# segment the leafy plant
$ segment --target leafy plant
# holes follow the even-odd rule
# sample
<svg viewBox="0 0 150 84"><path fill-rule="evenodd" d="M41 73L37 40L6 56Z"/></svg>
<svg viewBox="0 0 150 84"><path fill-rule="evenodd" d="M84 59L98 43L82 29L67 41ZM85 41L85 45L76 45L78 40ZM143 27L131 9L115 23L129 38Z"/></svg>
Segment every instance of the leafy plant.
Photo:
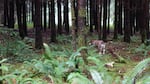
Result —
<svg viewBox="0 0 150 84"><path fill-rule="evenodd" d="M68 81L72 84L94 84L94 83L83 75L82 75L79 73L73 73L69 74L69 75L67 79L67 81Z"/></svg>
<svg viewBox="0 0 150 84"><path fill-rule="evenodd" d="M91 75L93 80L94 80L95 84L103 84L103 80L100 74L98 74L100 73L95 70L90 70Z"/></svg>
<svg viewBox="0 0 150 84"><path fill-rule="evenodd" d="M13 32L15 31L13 29L7 29L9 28L4 29L0 29L1 30L3 31L0 31L1 39L2 40L4 41L0 44L0 54L3 58L7 58L10 63L12 59L14 63L15 61L19 62L23 62L24 61L33 59L33 56L38 57L36 53L34 53L32 49L33 49L32 46L27 45L24 41L25 40L21 40L17 32Z"/></svg>
<svg viewBox="0 0 150 84"><path fill-rule="evenodd" d="M13 70L13 72L10 72L11 69L10 68L9 70L10 66L7 66L3 64L4 65L0 66L0 68L3 72L4 71L6 72L2 74L4 75L0 76L0 81L2 81L9 84L48 84L41 79L39 78L34 78L30 77L30 74L34 74L29 71L25 69L21 70L16 70L18 69ZM6 60L7 59L2 59L4 60L0 61L1 64L5 62ZM5 73L8 72L10 73Z"/></svg>
<svg viewBox="0 0 150 84"><path fill-rule="evenodd" d="M135 49L134 50L135 53L140 52L144 54L144 56L147 56L149 51L150 51L150 46L146 46L145 44L141 44L140 46Z"/></svg>
<svg viewBox="0 0 150 84"><path fill-rule="evenodd" d="M148 58L142 61L137 65L136 64L135 68L130 72L131 73L126 75L124 81L123 79L123 84L131 84L135 83L138 78L138 76L142 74L143 70L144 70L149 67L150 59L150 58ZM146 79L144 83L141 84L148 84L148 80L147 82L148 78L147 81Z"/></svg>

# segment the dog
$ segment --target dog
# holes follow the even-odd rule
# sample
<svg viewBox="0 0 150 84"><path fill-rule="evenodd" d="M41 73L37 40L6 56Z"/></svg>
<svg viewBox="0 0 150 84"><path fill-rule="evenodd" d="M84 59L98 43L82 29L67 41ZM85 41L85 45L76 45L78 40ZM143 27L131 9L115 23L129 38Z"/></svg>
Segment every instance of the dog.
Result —
<svg viewBox="0 0 150 84"><path fill-rule="evenodd" d="M105 54L106 52L106 43L104 41L100 40L91 40L89 44L89 45L93 45L97 47L99 52L99 54Z"/></svg>

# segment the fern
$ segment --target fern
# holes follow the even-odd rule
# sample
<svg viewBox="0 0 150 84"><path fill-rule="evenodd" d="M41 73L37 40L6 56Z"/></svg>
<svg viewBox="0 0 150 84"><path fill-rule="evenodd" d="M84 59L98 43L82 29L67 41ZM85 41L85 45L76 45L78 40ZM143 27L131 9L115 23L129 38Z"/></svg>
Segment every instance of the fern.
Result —
<svg viewBox="0 0 150 84"><path fill-rule="evenodd" d="M138 77L138 75L142 73L142 72L145 68L149 67L150 59L150 58L148 58L142 61L136 66L135 67L130 73L130 74L126 76L123 82L123 84L133 84L134 80L135 82L136 77Z"/></svg>
<svg viewBox="0 0 150 84"><path fill-rule="evenodd" d="M94 80L95 84L103 84L103 80L100 74L95 70L90 70L91 75L93 80Z"/></svg>
<svg viewBox="0 0 150 84"><path fill-rule="evenodd" d="M138 48L134 49L134 51L135 53L140 52L144 54L144 56L147 56L149 51L150 51L150 46L146 46L145 44L141 44Z"/></svg>
<svg viewBox="0 0 150 84"><path fill-rule="evenodd" d="M69 74L69 75L67 79L67 81L68 81L72 84L94 84L94 83L84 76L79 73L73 73Z"/></svg>
<svg viewBox="0 0 150 84"><path fill-rule="evenodd" d="M44 57L47 59L51 60L52 54L48 45L44 43L43 45L44 45L45 50Z"/></svg>

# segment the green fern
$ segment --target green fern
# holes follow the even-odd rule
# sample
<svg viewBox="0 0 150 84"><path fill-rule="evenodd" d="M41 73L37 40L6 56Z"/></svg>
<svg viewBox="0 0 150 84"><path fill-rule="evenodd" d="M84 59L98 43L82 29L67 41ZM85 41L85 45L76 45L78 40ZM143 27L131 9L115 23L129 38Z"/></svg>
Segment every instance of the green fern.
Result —
<svg viewBox="0 0 150 84"><path fill-rule="evenodd" d="M68 81L72 84L94 84L94 83L83 75L82 75L79 73L73 73L69 74L69 75L67 79L67 81Z"/></svg>
<svg viewBox="0 0 150 84"><path fill-rule="evenodd" d="M91 75L93 80L94 80L95 84L103 84L103 80L101 75L99 74L100 73L95 70L90 70Z"/></svg>
<svg viewBox="0 0 150 84"><path fill-rule="evenodd" d="M130 74L126 76L123 82L123 84L133 84L133 82L137 79L135 78L139 76L138 75L142 73L144 69L149 67L150 59L150 58L148 58L142 61L136 66L135 67L130 73Z"/></svg>
<svg viewBox="0 0 150 84"><path fill-rule="evenodd" d="M139 52L143 53L144 56L147 56L149 51L150 51L150 46L146 46L145 44L141 44L138 48L134 49L133 49L135 53Z"/></svg>

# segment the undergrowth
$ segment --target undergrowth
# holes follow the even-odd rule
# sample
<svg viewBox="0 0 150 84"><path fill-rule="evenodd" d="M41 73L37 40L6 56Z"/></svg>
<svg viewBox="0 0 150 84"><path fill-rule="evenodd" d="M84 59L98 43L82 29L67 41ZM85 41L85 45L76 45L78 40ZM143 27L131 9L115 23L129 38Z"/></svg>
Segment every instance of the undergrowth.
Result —
<svg viewBox="0 0 150 84"><path fill-rule="evenodd" d="M138 84L148 84L150 80L148 79L150 79L148 75L144 75L146 70L149 70L149 66L150 60L149 58L144 60L135 66L135 68L130 72L125 74L124 73L122 78L118 73L121 73L120 69L116 70L114 69L117 67L117 63L114 64L114 67L107 67L104 65L108 62L111 62L110 58L111 56L107 54L105 55L100 55L98 54L96 49L92 46L85 46L78 48L76 52L75 53L72 49L71 42L71 36L60 36L58 37L59 41L57 42L60 44L52 44L48 45L44 43L44 52L41 56L37 54L33 51L33 47L27 43L31 43L35 40L31 39L27 39L21 40L20 39L16 33L12 34L13 30L7 31L9 30L3 30L0 34L5 36L1 39L2 44L0 44L0 54L3 58L3 59L0 63L1 64L0 68L3 72L3 76L0 76L0 80L8 84L123 84L132 84L136 82ZM80 51L84 49L87 49L87 58L88 64L85 64L80 52ZM141 45L141 50L138 50L138 52L148 51L149 47L145 47L144 45ZM19 61L23 62L21 64L17 63L13 65L11 65L9 61L13 61L11 62L12 64L14 61ZM128 66L131 63L127 63ZM129 68L126 65L125 68ZM136 48L134 51L136 52Z"/></svg>

